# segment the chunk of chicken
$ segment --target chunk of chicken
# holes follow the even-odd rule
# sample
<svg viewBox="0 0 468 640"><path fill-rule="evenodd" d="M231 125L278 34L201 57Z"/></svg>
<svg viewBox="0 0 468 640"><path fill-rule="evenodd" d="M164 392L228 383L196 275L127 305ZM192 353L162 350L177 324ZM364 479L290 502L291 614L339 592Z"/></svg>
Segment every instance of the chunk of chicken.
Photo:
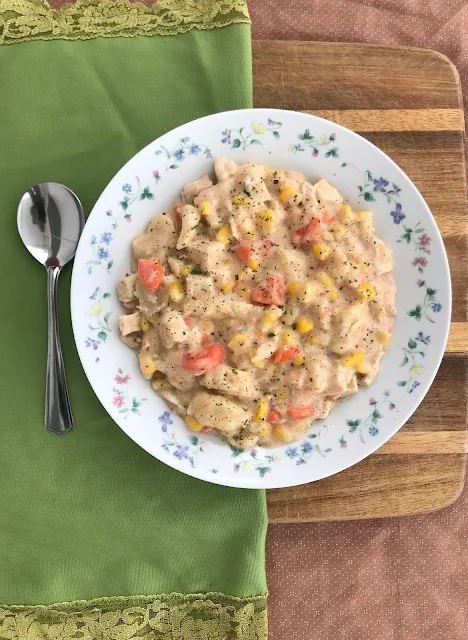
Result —
<svg viewBox="0 0 468 640"><path fill-rule="evenodd" d="M134 259L136 262L140 259L148 259L152 257L156 258L159 263L163 264L167 257L169 250L175 247L177 240L177 236L172 219L167 215L162 214L155 217L149 222L146 232L135 237L132 243L132 251Z"/></svg>
<svg viewBox="0 0 468 640"><path fill-rule="evenodd" d="M212 278L208 276L196 275L189 275L186 279L186 294L184 306L184 312L190 315L201 316L204 315L214 295L214 287Z"/></svg>
<svg viewBox="0 0 468 640"><path fill-rule="evenodd" d="M191 401L187 410L187 414L195 417L203 426L212 426L226 433L232 433L243 427L248 426L252 417L252 413L249 409L238 402L226 398L221 396L202 391L196 394Z"/></svg>
<svg viewBox="0 0 468 640"><path fill-rule="evenodd" d="M203 333L200 327L195 326L190 329L181 313L174 309L169 309L161 315L159 326L159 334L161 339L168 349L178 344L183 344L187 345L189 351L197 351L200 347L202 339Z"/></svg>
<svg viewBox="0 0 468 640"><path fill-rule="evenodd" d="M218 180L223 180L227 178L235 175L238 169L238 165L231 160L224 158L216 158L214 162L214 167L216 176Z"/></svg>
<svg viewBox="0 0 468 640"><path fill-rule="evenodd" d="M149 320L151 320L152 316L163 309L168 304L168 291L167 287L159 287L155 294L151 294L138 278L135 287L135 294L138 300L137 306L141 313Z"/></svg>
<svg viewBox="0 0 468 640"><path fill-rule="evenodd" d="M177 344L185 342L189 330L181 313L173 309L169 309L161 315L159 326L159 331L160 337L166 348L170 348Z"/></svg>
<svg viewBox="0 0 468 640"><path fill-rule="evenodd" d="M118 322L119 328L121 335L125 337L132 333L137 332L141 330L140 323L140 312L136 312L131 314L121 316L118 318Z"/></svg>
<svg viewBox="0 0 468 640"><path fill-rule="evenodd" d="M197 227L200 221L200 214L197 208L191 205L184 205L181 210L181 230L176 246L177 250L183 249L189 246L192 241L195 237Z"/></svg>
<svg viewBox="0 0 468 640"><path fill-rule="evenodd" d="M132 303L135 299L135 287L138 277L138 273L132 273L119 280L117 287L119 300L124 303Z"/></svg>
<svg viewBox="0 0 468 640"><path fill-rule="evenodd" d="M304 350L305 362L305 366L309 375L309 388L312 393L322 393L326 389L331 367L330 361L319 347L306 345Z"/></svg>
<svg viewBox="0 0 468 640"><path fill-rule="evenodd" d="M374 237L371 243L369 243L369 248L371 255L371 259L377 275L385 274L393 270L394 267L392 254L390 249L379 237Z"/></svg>
<svg viewBox="0 0 468 640"><path fill-rule="evenodd" d="M220 242L211 240L207 238L198 238L190 244L187 250L190 262L191 262L198 266L202 271L212 274L226 258L227 256L225 245Z"/></svg>
<svg viewBox="0 0 468 640"><path fill-rule="evenodd" d="M185 186L182 193L184 202L188 204L193 204L194 198L203 190L213 186L212 182L208 175L204 175L203 177L190 183Z"/></svg>
<svg viewBox="0 0 468 640"><path fill-rule="evenodd" d="M207 315L214 318L233 317L240 319L240 320L251 319L252 322L256 321L262 312L261 308L244 301L235 294L216 296L207 309Z"/></svg>
<svg viewBox="0 0 468 640"><path fill-rule="evenodd" d="M212 371L204 375L200 380L201 384L209 389L213 389L235 396L247 399L254 399L259 397L259 389L253 376L250 372L230 367L224 364L220 364Z"/></svg>
<svg viewBox="0 0 468 640"><path fill-rule="evenodd" d="M332 375L329 377L326 391L329 396L342 396L346 395L349 388L353 389L349 392L352 393L357 390L356 373L353 367L346 367L340 364L336 364L332 371Z"/></svg>
<svg viewBox="0 0 468 640"><path fill-rule="evenodd" d="M333 187L325 180L321 179L316 183L314 185L316 192L316 196L318 201L322 204L331 203L336 204L340 204L344 201L342 197L337 190Z"/></svg>
<svg viewBox="0 0 468 640"><path fill-rule="evenodd" d="M277 251L277 258L287 281L292 281L303 282L307 281L308 270L307 259L306 255L301 250L278 248Z"/></svg>

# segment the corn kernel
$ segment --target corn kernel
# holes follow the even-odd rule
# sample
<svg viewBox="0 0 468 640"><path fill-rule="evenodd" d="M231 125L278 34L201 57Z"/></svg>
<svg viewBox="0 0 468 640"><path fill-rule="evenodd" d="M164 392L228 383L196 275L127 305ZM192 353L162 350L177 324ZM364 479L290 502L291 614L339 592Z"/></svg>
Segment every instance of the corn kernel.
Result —
<svg viewBox="0 0 468 640"><path fill-rule="evenodd" d="M180 302L185 296L184 290L181 283L178 281L174 281L176 282L171 283L169 287L169 296L173 302Z"/></svg>
<svg viewBox="0 0 468 640"><path fill-rule="evenodd" d="M356 213L357 217L361 219L368 218L372 217L372 212L370 211L360 211Z"/></svg>
<svg viewBox="0 0 468 640"><path fill-rule="evenodd" d="M265 422L265 424L264 422L260 428L259 427L258 434L261 436L266 436L270 434L271 432L271 426L270 424Z"/></svg>
<svg viewBox="0 0 468 640"><path fill-rule="evenodd" d="M250 199L243 196L237 195L232 198L232 204L238 206L247 206L252 203Z"/></svg>
<svg viewBox="0 0 468 640"><path fill-rule="evenodd" d="M312 283L306 282L307 283L293 282L288 287L288 293L292 296L294 295L299 301L306 304L310 303L313 299L315 293L315 289Z"/></svg>
<svg viewBox="0 0 468 640"><path fill-rule="evenodd" d="M342 364L345 366L355 366L358 364L362 363L365 357L365 353L361 350L343 359L342 360Z"/></svg>
<svg viewBox="0 0 468 640"><path fill-rule="evenodd" d="M296 335L291 331L287 330L285 331L284 331L282 335L282 339L283 345L288 346L293 346L297 345L297 340Z"/></svg>
<svg viewBox="0 0 468 640"><path fill-rule="evenodd" d="M294 188L290 186L285 186L281 188L279 198L282 203L291 203L297 196L298 195Z"/></svg>
<svg viewBox="0 0 468 640"><path fill-rule="evenodd" d="M297 323L297 330L301 333L307 333L313 329L314 327L314 323L310 320L307 318L301 318Z"/></svg>
<svg viewBox="0 0 468 640"><path fill-rule="evenodd" d="M206 201L201 201L198 206L198 210L200 214L204 216L208 216L210 214L211 210L211 205Z"/></svg>
<svg viewBox="0 0 468 640"><path fill-rule="evenodd" d="M367 365L363 363L359 363L355 365L355 369L357 373L364 375L366 375L369 373L370 369L371 368Z"/></svg>
<svg viewBox="0 0 468 640"><path fill-rule="evenodd" d="M191 274L193 267L193 265L189 264L181 268L180 272L183 277L186 277Z"/></svg>
<svg viewBox="0 0 468 640"><path fill-rule="evenodd" d="M195 432L199 432L203 427L203 426L197 419L192 416L186 415L185 419L186 423L190 430L194 431Z"/></svg>
<svg viewBox="0 0 468 640"><path fill-rule="evenodd" d="M255 227L254 223L251 218L246 218L241 225L241 229L244 236L248 238L254 238L255 236Z"/></svg>
<svg viewBox="0 0 468 640"><path fill-rule="evenodd" d="M330 292L328 296L328 297L331 302L335 302L338 300L339 296L338 292L335 287Z"/></svg>
<svg viewBox="0 0 468 640"><path fill-rule="evenodd" d="M257 212L256 219L257 225L263 235L270 235L273 231L274 227L273 220L273 212L271 209L268 209Z"/></svg>
<svg viewBox="0 0 468 640"><path fill-rule="evenodd" d="M303 365L304 363L304 356L301 352L301 354L299 354L294 358L293 363L295 367L299 367Z"/></svg>
<svg viewBox="0 0 468 640"><path fill-rule="evenodd" d="M239 333L235 334L227 344L228 348L235 353L242 353L248 345L249 340L248 336L244 334Z"/></svg>
<svg viewBox="0 0 468 640"><path fill-rule="evenodd" d="M234 282L230 282L221 286L221 288L222 292L226 294L231 292L234 290L236 283Z"/></svg>
<svg viewBox="0 0 468 640"><path fill-rule="evenodd" d="M140 369L143 375L146 379L150 379L153 374L156 370L156 367L151 357L143 354L139 356L139 361Z"/></svg>
<svg viewBox="0 0 468 640"><path fill-rule="evenodd" d="M257 368L262 369L265 367L265 362L264 360L260 361L252 361L251 359L251 364Z"/></svg>
<svg viewBox="0 0 468 640"><path fill-rule="evenodd" d="M363 301L372 301L376 296L376 292L374 287L368 282L363 282L358 288L358 297Z"/></svg>
<svg viewBox="0 0 468 640"><path fill-rule="evenodd" d="M259 265L258 260L259 259L253 258L249 260L248 267L254 271L256 271L257 270Z"/></svg>
<svg viewBox="0 0 468 640"><path fill-rule="evenodd" d="M320 283L324 286L326 290L331 291L333 288L333 282L331 278L325 273L323 272L319 272L316 276Z"/></svg>
<svg viewBox="0 0 468 640"><path fill-rule="evenodd" d="M245 299L249 300L251 296L251 289L247 287L240 287L237 292Z"/></svg>
<svg viewBox="0 0 468 640"><path fill-rule="evenodd" d="M230 243L230 234L229 230L227 226L223 225L218 230L216 234L216 239L220 242L226 245Z"/></svg>
<svg viewBox="0 0 468 640"><path fill-rule="evenodd" d="M263 422L266 420L268 413L269 406L266 398L260 398L257 405L257 410L254 418L254 422Z"/></svg>
<svg viewBox="0 0 468 640"><path fill-rule="evenodd" d="M276 366L274 364L270 364L266 367L265 371L269 374L272 375L274 374L276 370Z"/></svg>
<svg viewBox="0 0 468 640"><path fill-rule="evenodd" d="M325 243L323 242L319 242L313 245L313 253L316 258L322 261L326 259L330 255L331 251L330 247Z"/></svg>
<svg viewBox="0 0 468 640"><path fill-rule="evenodd" d="M276 438L282 442L287 443L291 442L293 440L293 436L283 427L279 425L275 425L273 428L273 434Z"/></svg>
<svg viewBox="0 0 468 640"><path fill-rule="evenodd" d="M261 323L261 330L265 332L266 331L271 328L276 321L278 317L278 315L274 313L270 312L265 312Z"/></svg>
<svg viewBox="0 0 468 640"><path fill-rule="evenodd" d="M143 332L146 332L150 330L151 326L151 325L144 315L140 315L140 327Z"/></svg>
<svg viewBox="0 0 468 640"><path fill-rule="evenodd" d="M330 228L330 230L336 237L340 237L342 236L344 232L344 228L342 225L338 224Z"/></svg>
<svg viewBox="0 0 468 640"><path fill-rule="evenodd" d="M376 335L377 339L381 344L385 346L389 341L391 337L391 336L390 332L383 330L379 330Z"/></svg>
<svg viewBox="0 0 468 640"><path fill-rule="evenodd" d="M339 213L339 218L342 223L347 224L351 223L353 219L353 213L350 205L343 205Z"/></svg>

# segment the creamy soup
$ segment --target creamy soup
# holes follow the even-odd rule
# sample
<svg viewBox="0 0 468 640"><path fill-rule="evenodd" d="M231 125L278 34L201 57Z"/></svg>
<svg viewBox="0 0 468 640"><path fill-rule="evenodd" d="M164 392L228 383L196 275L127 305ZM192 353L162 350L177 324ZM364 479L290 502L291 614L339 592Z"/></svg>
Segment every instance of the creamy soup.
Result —
<svg viewBox="0 0 468 640"><path fill-rule="evenodd" d="M128 312L118 319L122 340L137 352L142 373L156 391L184 418L191 431L215 431L238 449L256 445L273 446L298 439L313 420L326 418L338 398L357 392L359 385L369 385L378 373L379 365L389 340L396 311L392 254L388 246L376 235L370 211L353 211L334 187L322 179L312 185L302 174L251 164L238 165L222 157L214 161L215 182L207 175L186 186L179 201L150 221L145 231L132 240L132 270L118 284L118 296Z"/></svg>

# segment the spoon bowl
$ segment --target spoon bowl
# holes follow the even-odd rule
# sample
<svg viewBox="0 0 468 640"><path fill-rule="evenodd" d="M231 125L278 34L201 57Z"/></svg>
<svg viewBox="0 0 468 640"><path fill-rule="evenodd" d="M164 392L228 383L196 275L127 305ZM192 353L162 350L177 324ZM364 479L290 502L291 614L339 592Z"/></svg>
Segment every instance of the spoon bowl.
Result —
<svg viewBox="0 0 468 640"><path fill-rule="evenodd" d="M33 257L46 268L48 280L48 347L45 414L45 426L46 430L57 435L61 435L73 429L73 420L69 400L59 334L57 302L57 282L61 269L73 259L84 224L84 215L82 206L78 198L70 189L59 183L47 182L31 186L20 200L17 216L18 231L26 247Z"/></svg>

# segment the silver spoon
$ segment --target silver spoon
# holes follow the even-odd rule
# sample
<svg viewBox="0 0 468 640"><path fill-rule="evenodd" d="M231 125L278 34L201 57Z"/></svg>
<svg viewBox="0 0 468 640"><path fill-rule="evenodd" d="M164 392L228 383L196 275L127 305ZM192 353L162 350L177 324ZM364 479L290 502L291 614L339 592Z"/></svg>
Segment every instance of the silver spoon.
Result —
<svg viewBox="0 0 468 640"><path fill-rule="evenodd" d="M47 269L48 323L48 346L45 413L45 429L56 435L64 434L73 428L73 420L69 400L59 334L57 300L57 282L62 267L74 257L77 246L84 224L84 215L82 206L76 195L64 185L53 182L47 182L30 187L22 197L18 207L17 221L19 233L27 249Z"/></svg>

